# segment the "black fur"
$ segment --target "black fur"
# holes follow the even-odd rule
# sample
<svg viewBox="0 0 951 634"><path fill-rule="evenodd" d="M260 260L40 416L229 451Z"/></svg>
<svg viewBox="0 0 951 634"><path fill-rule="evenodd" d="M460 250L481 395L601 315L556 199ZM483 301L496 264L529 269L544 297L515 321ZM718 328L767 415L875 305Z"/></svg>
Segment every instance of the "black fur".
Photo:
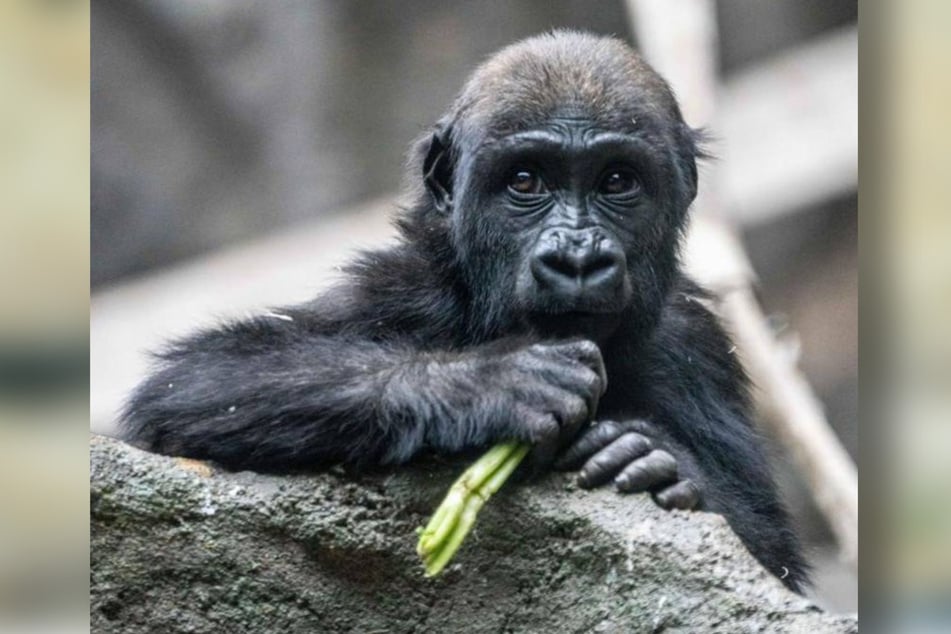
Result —
<svg viewBox="0 0 951 634"><path fill-rule="evenodd" d="M548 465L560 447L570 444L555 466L582 469L581 483L590 487L613 479L620 491L649 490L664 508L702 508L723 513L754 555L795 590L805 581L805 565L751 422L746 380L729 340L702 302L706 296L679 271L678 247L697 184L698 134L685 125L667 85L621 42L578 33L556 32L509 46L478 69L446 116L416 145L411 163L415 202L397 220L402 240L394 247L364 254L348 268L348 280L309 303L195 334L165 349L153 374L133 393L122 418L128 438L155 451L217 461L232 468L280 471L342 463L355 466L404 463L425 449L447 453L484 447L506 438L534 442L536 465ZM613 197L604 192L604 174L636 175ZM510 184L515 171L540 193L519 194ZM590 155L592 139L608 140Z"/></svg>

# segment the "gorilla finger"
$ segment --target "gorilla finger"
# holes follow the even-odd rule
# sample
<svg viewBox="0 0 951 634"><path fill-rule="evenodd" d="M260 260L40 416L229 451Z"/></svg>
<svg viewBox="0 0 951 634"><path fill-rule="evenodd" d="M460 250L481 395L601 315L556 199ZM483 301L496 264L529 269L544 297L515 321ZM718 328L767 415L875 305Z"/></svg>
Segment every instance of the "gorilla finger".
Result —
<svg viewBox="0 0 951 634"><path fill-rule="evenodd" d="M635 432L650 437L656 437L658 434L658 429L649 422L643 419L628 419L619 424L627 431Z"/></svg>
<svg viewBox="0 0 951 634"><path fill-rule="evenodd" d="M651 444L648 439L638 434L626 433L598 452L585 463L578 476L578 484L584 488L591 488L605 483L612 479L619 471L634 460L650 451Z"/></svg>
<svg viewBox="0 0 951 634"><path fill-rule="evenodd" d="M698 487L689 479L681 480L674 484L653 494L653 498L658 505L667 510L675 509L690 510L696 507L700 500L700 492Z"/></svg>
<svg viewBox="0 0 951 634"><path fill-rule="evenodd" d="M577 425L586 421L589 419L589 410L588 403L584 398L574 395L572 395L561 400L556 415L559 419L562 426L577 428Z"/></svg>
<svg viewBox="0 0 951 634"><path fill-rule="evenodd" d="M526 407L517 408L531 432L530 439L533 447L529 455L529 462L534 473L545 470L552 462L557 452L560 441L560 426L554 415L537 413Z"/></svg>
<svg viewBox="0 0 951 634"><path fill-rule="evenodd" d="M646 491L676 481L678 471L676 459L666 451L660 450L653 450L645 456L636 460L628 465L614 480L616 486L619 491L628 493Z"/></svg>
<svg viewBox="0 0 951 634"><path fill-rule="evenodd" d="M602 357L599 353L597 360L596 367L593 368L597 373L601 379L601 390L600 395L603 395L607 391L608 383L608 377L605 365Z"/></svg>
<svg viewBox="0 0 951 634"><path fill-rule="evenodd" d="M586 406L586 413L585 422L592 420L596 415L603 389L603 381L598 375L586 368L580 372L580 374L574 386L574 390L580 390Z"/></svg>
<svg viewBox="0 0 951 634"><path fill-rule="evenodd" d="M557 366L543 374L544 379L552 385L584 398L586 402L586 412L588 420L594 416L602 391L602 379L594 372L586 367L574 365L576 366Z"/></svg>
<svg viewBox="0 0 951 634"><path fill-rule="evenodd" d="M585 431L582 436L564 451L555 464L555 468L562 470L572 470L580 468L589 457L618 438L624 431L618 424L612 421L601 421Z"/></svg>
<svg viewBox="0 0 951 634"><path fill-rule="evenodd" d="M563 402L561 412L556 412L556 419L560 422L560 427L558 439L555 449L556 453L566 446L577 436L580 429L591 418L590 409L590 403L579 397L572 397Z"/></svg>
<svg viewBox="0 0 951 634"><path fill-rule="evenodd" d="M600 348L592 342L582 341L580 360L598 375L601 380L600 385L601 390L599 396L607 390L608 380L606 369Z"/></svg>
<svg viewBox="0 0 951 634"><path fill-rule="evenodd" d="M557 420L553 414L546 414L519 403L514 409L514 414L527 432L521 440L526 440L533 444L557 442L560 432L560 427Z"/></svg>
<svg viewBox="0 0 951 634"><path fill-rule="evenodd" d="M596 373L601 378L601 395L607 388L608 379L600 348L593 342L588 340L580 339L555 346L561 353L586 366Z"/></svg>
<svg viewBox="0 0 951 634"><path fill-rule="evenodd" d="M526 405L535 411L552 414L560 428L566 428L563 432L559 432L566 440L573 437L580 425L590 419L589 408L586 400L570 391L542 383L533 387L531 391L525 395Z"/></svg>
<svg viewBox="0 0 951 634"><path fill-rule="evenodd" d="M597 412L600 400L600 395L595 395L590 397L588 401L587 400L588 416L586 422L593 420L597 416Z"/></svg>

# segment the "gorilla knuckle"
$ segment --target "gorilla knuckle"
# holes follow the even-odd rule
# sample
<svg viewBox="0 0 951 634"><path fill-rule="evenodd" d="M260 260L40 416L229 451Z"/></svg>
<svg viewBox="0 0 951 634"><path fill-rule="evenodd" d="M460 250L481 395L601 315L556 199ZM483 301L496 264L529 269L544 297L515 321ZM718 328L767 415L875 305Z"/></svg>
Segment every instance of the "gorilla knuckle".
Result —
<svg viewBox="0 0 951 634"><path fill-rule="evenodd" d="M623 426L626 431L634 432L640 434L646 438L650 439L656 432L648 421L641 419L631 419L623 422Z"/></svg>
<svg viewBox="0 0 951 634"><path fill-rule="evenodd" d="M617 422L612 420L605 420L597 422L590 433L603 438L609 437L613 439L621 434L621 428Z"/></svg>
<svg viewBox="0 0 951 634"><path fill-rule="evenodd" d="M552 347L550 344L542 343L534 343L527 348L525 351L532 355L548 355L550 352Z"/></svg>
<svg viewBox="0 0 951 634"><path fill-rule="evenodd" d="M604 381L599 374L587 368L581 377L581 384L584 392L592 396L596 396L601 394L603 389Z"/></svg>
<svg viewBox="0 0 951 634"><path fill-rule="evenodd" d="M584 443L589 446L589 451L596 451L611 444L623 433L623 429L614 421L602 421L591 428L583 438Z"/></svg>
<svg viewBox="0 0 951 634"><path fill-rule="evenodd" d="M580 361L588 365L600 365L602 362L602 354L599 346L595 343L589 340L579 340L572 343L572 350Z"/></svg>
<svg viewBox="0 0 951 634"><path fill-rule="evenodd" d="M665 472L670 471L677 472L677 461L670 453L662 449L655 449L646 455L644 459L650 468Z"/></svg>
<svg viewBox="0 0 951 634"><path fill-rule="evenodd" d="M581 339L573 343L580 355L587 357L595 357L600 358L601 354L599 346L591 340Z"/></svg>
<svg viewBox="0 0 951 634"><path fill-rule="evenodd" d="M701 494L699 486L691 479L680 480L676 486L678 490L682 491L684 496L693 499L694 504L699 501Z"/></svg>
<svg viewBox="0 0 951 634"><path fill-rule="evenodd" d="M673 485L655 493L653 497L656 503L663 508L669 510L673 509L690 510L694 508L699 504L700 498L700 492L698 487L690 480L681 480Z"/></svg>
<svg viewBox="0 0 951 634"><path fill-rule="evenodd" d="M677 477L677 462L667 451L654 449L646 455L638 458L631 462L621 473L616 480L616 484L619 490L628 492L648 490L656 486L675 481Z"/></svg>
<svg viewBox="0 0 951 634"><path fill-rule="evenodd" d="M561 412L564 423L572 423L586 418L588 413L588 405L584 399L576 396L571 396L564 399L561 405Z"/></svg>
<svg viewBox="0 0 951 634"><path fill-rule="evenodd" d="M623 450L633 458L642 456L653 448L653 444L649 438L635 432L625 432L614 442L623 448Z"/></svg>
<svg viewBox="0 0 951 634"><path fill-rule="evenodd" d="M609 464L611 461L611 456L605 452L599 452L587 461L584 467L584 471L589 477L600 474L608 470Z"/></svg>
<svg viewBox="0 0 951 634"><path fill-rule="evenodd" d="M536 414L532 419L529 438L532 443L538 443L545 442L553 438L558 436L560 427L555 417L550 414Z"/></svg>

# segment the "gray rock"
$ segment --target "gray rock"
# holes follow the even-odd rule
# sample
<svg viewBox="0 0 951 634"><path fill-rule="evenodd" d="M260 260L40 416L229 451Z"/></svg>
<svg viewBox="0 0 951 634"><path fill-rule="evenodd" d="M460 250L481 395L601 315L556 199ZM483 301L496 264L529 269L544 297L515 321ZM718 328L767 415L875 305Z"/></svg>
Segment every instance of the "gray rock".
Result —
<svg viewBox="0 0 951 634"><path fill-rule="evenodd" d="M438 579L425 579L415 553L416 528L423 524L463 465L421 465L355 479L338 473L281 477L219 471L199 463L149 454L112 439L95 436L91 442L91 619L94 632L257 632L467 632L857 632L856 618L825 614L805 599L790 593L752 559L719 516L703 513L663 512L645 496L620 496L609 490L581 491L565 475L553 475L536 482L509 483L481 512L477 526L448 570Z"/></svg>

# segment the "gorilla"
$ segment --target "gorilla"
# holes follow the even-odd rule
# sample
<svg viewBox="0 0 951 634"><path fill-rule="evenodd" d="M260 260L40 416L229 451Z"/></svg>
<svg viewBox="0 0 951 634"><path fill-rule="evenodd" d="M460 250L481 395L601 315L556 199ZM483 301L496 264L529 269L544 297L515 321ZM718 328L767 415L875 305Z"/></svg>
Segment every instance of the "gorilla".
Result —
<svg viewBox="0 0 951 634"><path fill-rule="evenodd" d="M663 508L700 509L723 514L754 556L793 590L802 591L807 568L752 422L747 380L728 337L704 305L705 293L682 273L678 257L689 208L697 190L697 160L703 157L700 133L686 125L670 88L638 55L618 39L557 30L507 46L478 67L446 114L413 148L409 169L412 201L396 221L400 238L394 246L364 253L345 269L344 280L309 303L222 325L172 343L157 356L155 368L131 396L120 417L128 440L155 452L215 461L229 468L275 472L343 465L354 468L405 463L421 453L449 454L480 449L507 439L533 443L533 467L577 470L582 488L611 484L621 493L649 492Z"/></svg>

